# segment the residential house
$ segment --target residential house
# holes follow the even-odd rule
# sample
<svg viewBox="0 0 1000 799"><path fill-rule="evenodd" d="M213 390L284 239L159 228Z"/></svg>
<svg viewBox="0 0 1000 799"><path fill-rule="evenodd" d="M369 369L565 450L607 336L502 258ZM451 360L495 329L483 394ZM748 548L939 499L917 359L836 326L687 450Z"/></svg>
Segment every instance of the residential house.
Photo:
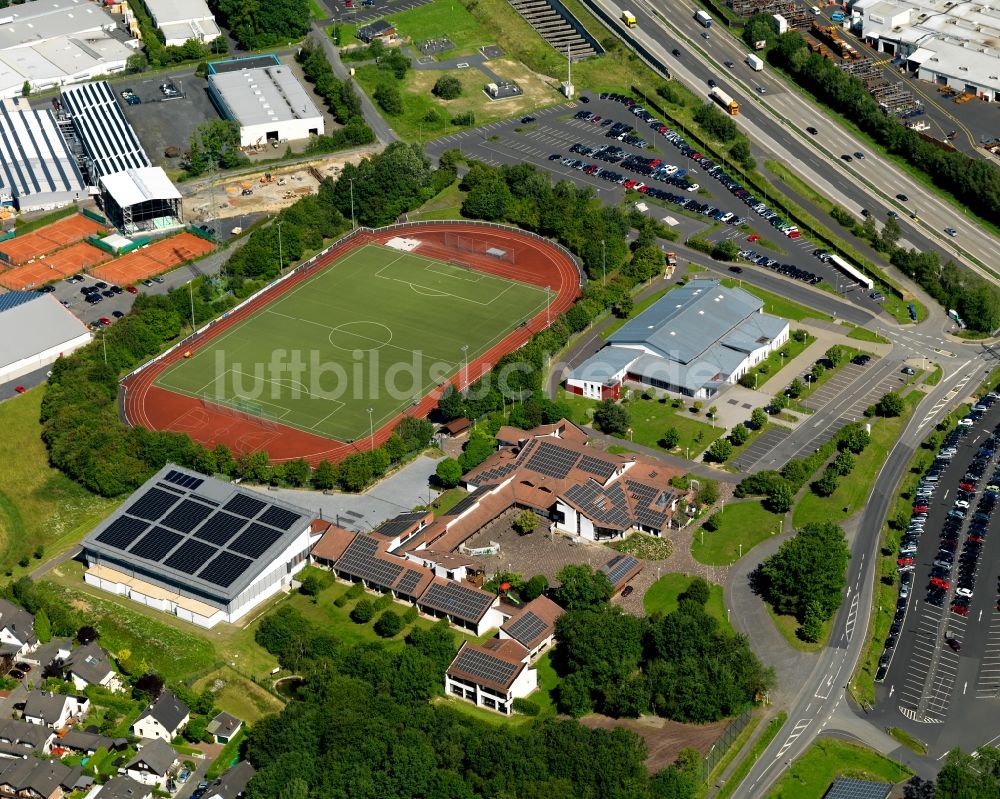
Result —
<svg viewBox="0 0 1000 799"><path fill-rule="evenodd" d="M644 563L631 555L620 554L613 557L599 568L599 571L605 574L614 588L614 594L617 594L623 590L627 583L640 573Z"/></svg>
<svg viewBox="0 0 1000 799"><path fill-rule="evenodd" d="M31 614L7 600L0 598L0 654L15 657L21 657L37 648L39 643L34 631L34 618Z"/></svg>
<svg viewBox="0 0 1000 799"><path fill-rule="evenodd" d="M0 797L16 797L20 799L60 799L73 790L81 776L81 767L70 768L57 760L42 760L32 757L9 761L0 768Z"/></svg>
<svg viewBox="0 0 1000 799"><path fill-rule="evenodd" d="M40 645L32 652L24 656L23 660L28 663L40 667L40 671L53 664L58 665L61 669L70 656L72 649L72 640L68 638L53 638L47 643Z"/></svg>
<svg viewBox="0 0 1000 799"><path fill-rule="evenodd" d="M0 758L24 758L32 753L49 754L55 737L55 732L47 727L10 719L0 719Z"/></svg>
<svg viewBox="0 0 1000 799"><path fill-rule="evenodd" d="M533 660L553 643L555 634L555 623L564 611L559 605L544 596L540 596L520 607L499 629L498 636L502 639L513 639L522 645L529 653L529 659Z"/></svg>
<svg viewBox="0 0 1000 799"><path fill-rule="evenodd" d="M225 744L230 742L239 732L242 729L243 721L225 712L220 712L207 726L206 731L212 735L217 743Z"/></svg>
<svg viewBox="0 0 1000 799"><path fill-rule="evenodd" d="M74 727L64 732L53 744L53 751L61 750L62 753L80 754L91 757L99 748L123 750L128 746L126 738L113 739L95 732L96 728L92 727L87 730L83 730Z"/></svg>
<svg viewBox="0 0 1000 799"><path fill-rule="evenodd" d="M246 761L242 761L222 774L216 781L212 783L203 795L203 799L239 799L245 795L245 790L247 785L256 772L252 765Z"/></svg>
<svg viewBox="0 0 1000 799"><path fill-rule="evenodd" d="M159 739L168 742L177 736L190 719L190 710L171 690L165 690L156 701L149 706L132 725L132 732L139 737L149 739Z"/></svg>
<svg viewBox="0 0 1000 799"><path fill-rule="evenodd" d="M154 786L161 789L165 789L170 772L177 761L177 754L173 747L163 739L155 738L142 746L138 752L119 772L145 785Z"/></svg>
<svg viewBox="0 0 1000 799"><path fill-rule="evenodd" d="M97 786L83 799L152 799L152 788L144 785L127 776L116 776L102 786Z"/></svg>
<svg viewBox="0 0 1000 799"><path fill-rule="evenodd" d="M477 705L508 715L513 714L513 699L526 697L538 688L536 670L528 668L529 651L515 640L495 637L480 645L465 642L445 673L445 692L472 702Z"/></svg>
<svg viewBox="0 0 1000 799"><path fill-rule="evenodd" d="M56 730L64 728L73 719L79 720L90 710L90 700L83 696L70 696L37 690L29 692L22 715L24 721L30 724L42 725Z"/></svg>
<svg viewBox="0 0 1000 799"><path fill-rule="evenodd" d="M111 658L108 652L96 642L92 642L79 647L71 653L66 663L67 675L77 689L82 691L89 685L97 685L113 691L121 690L121 682L111 663Z"/></svg>

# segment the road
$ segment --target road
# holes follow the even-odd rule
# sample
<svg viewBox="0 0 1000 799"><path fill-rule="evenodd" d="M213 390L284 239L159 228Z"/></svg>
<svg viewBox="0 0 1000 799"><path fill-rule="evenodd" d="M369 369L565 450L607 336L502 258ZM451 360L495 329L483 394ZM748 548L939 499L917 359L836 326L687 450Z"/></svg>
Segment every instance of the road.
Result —
<svg viewBox="0 0 1000 799"><path fill-rule="evenodd" d="M937 249L998 284L997 274L983 270L976 262L991 264L998 241L946 202L933 195L893 163L882 158L868 157L845 164L840 155L871 151L840 123L790 88L767 67L758 74L745 64L746 46L714 25L712 38L705 40L699 35L705 30L693 19L690 7L679 3L668 5L669 21L647 0L639 0L630 6L639 24L633 31L616 30L619 35L632 36L670 68L671 74L699 93L707 93L707 79L713 79L742 106L737 122L759 152L791 166L809 185L855 214L862 209L896 209L899 214L904 239L920 250ZM606 0L588 0L616 17L616 7ZM943 232L946 227L956 228L959 236L952 238ZM820 131L815 138L805 131L812 125ZM726 60L735 62L732 71L722 66ZM675 47L683 52L679 59L670 54ZM894 198L898 193L910 198L905 203ZM909 212L917 212L918 220L910 219Z"/></svg>

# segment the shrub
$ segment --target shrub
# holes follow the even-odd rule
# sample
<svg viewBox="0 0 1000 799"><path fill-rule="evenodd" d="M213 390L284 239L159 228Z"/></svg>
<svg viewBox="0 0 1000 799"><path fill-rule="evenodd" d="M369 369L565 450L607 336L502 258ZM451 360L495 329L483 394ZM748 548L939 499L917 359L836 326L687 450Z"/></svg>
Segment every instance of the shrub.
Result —
<svg viewBox="0 0 1000 799"><path fill-rule="evenodd" d="M356 599L364 595L365 592L364 585L359 582L354 584L346 591L345 596L350 599Z"/></svg>
<svg viewBox="0 0 1000 799"><path fill-rule="evenodd" d="M351 620L358 624L365 624L373 619L376 611L374 604L369 598L365 597L359 600L350 614Z"/></svg>
<svg viewBox="0 0 1000 799"><path fill-rule="evenodd" d="M527 698L517 697L512 704L514 711L520 714L533 717L539 715L541 708L539 704Z"/></svg>
<svg viewBox="0 0 1000 799"><path fill-rule="evenodd" d="M347 594L342 594L335 599L333 603L337 608L342 608L347 605L349 600Z"/></svg>
<svg viewBox="0 0 1000 799"><path fill-rule="evenodd" d="M706 458L714 462L723 463L731 457L733 452L733 445L726 438L720 438L715 441L706 453Z"/></svg>
<svg viewBox="0 0 1000 799"><path fill-rule="evenodd" d="M703 524L704 529L710 532L714 532L718 530L721 525L721 521L719 513L715 513L708 517Z"/></svg>
<svg viewBox="0 0 1000 799"><path fill-rule="evenodd" d="M391 638L398 634L402 631L404 625L403 620L397 613L391 610L386 610L379 618L374 627L375 632L381 637L386 638Z"/></svg>
<svg viewBox="0 0 1000 799"><path fill-rule="evenodd" d="M734 446L740 446L745 443L749 437L749 430L744 424L740 423L733 427L729 435L729 439Z"/></svg>
<svg viewBox="0 0 1000 799"><path fill-rule="evenodd" d="M448 75L443 75L435 83L431 93L444 100L451 100L459 97L462 93L462 85L460 80L456 77Z"/></svg>

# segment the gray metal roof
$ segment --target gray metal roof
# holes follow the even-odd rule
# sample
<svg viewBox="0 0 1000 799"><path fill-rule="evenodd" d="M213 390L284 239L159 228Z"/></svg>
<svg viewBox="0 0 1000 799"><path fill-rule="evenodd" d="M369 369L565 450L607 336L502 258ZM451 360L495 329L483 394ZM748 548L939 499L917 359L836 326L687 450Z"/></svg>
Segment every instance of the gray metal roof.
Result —
<svg viewBox="0 0 1000 799"><path fill-rule="evenodd" d="M55 294L26 293L32 295L31 301L22 301L0 313L0 369L49 349L67 344L83 336L91 336L85 325L55 299Z"/></svg>
<svg viewBox="0 0 1000 799"><path fill-rule="evenodd" d="M18 102L17 110L11 111L5 103L0 103L0 193L22 198L49 193L66 192L84 193L85 187L84 180L49 110L32 110L26 100Z"/></svg>
<svg viewBox="0 0 1000 799"><path fill-rule="evenodd" d="M311 98L287 66L281 65L208 75L210 86L222 100L232 117L242 126L246 126L297 119L319 119L322 115Z"/></svg>
<svg viewBox="0 0 1000 799"><path fill-rule="evenodd" d="M100 6L85 0L34 0L34 2L11 6L0 10L0 18L11 18L10 22L0 25L0 51L63 36L74 36L99 30L112 30L116 23Z"/></svg>
<svg viewBox="0 0 1000 799"><path fill-rule="evenodd" d="M68 670L89 684L94 685L100 684L103 679L113 670L111 666L108 652L96 642L91 642L77 648L71 654L66 664Z"/></svg>
<svg viewBox="0 0 1000 799"><path fill-rule="evenodd" d="M25 717L39 718L46 724L51 726L60 721L63 711L70 698L64 695L35 690L29 693L25 701L24 712Z"/></svg>
<svg viewBox="0 0 1000 799"><path fill-rule="evenodd" d="M607 346L589 358L572 371L570 375L572 379L603 383L626 368L634 361L645 353L641 350L634 348Z"/></svg>
<svg viewBox="0 0 1000 799"><path fill-rule="evenodd" d="M178 758L177 753L169 743L157 737L144 745L125 767L127 769L140 764L146 765L152 773L164 776Z"/></svg>
<svg viewBox="0 0 1000 799"><path fill-rule="evenodd" d="M152 166L133 128L126 119L110 85L107 81L99 81L74 87L65 87L61 90L62 100L72 117L73 123L85 150L91 173L90 177L95 184L100 177L127 169Z"/></svg>
<svg viewBox="0 0 1000 799"><path fill-rule="evenodd" d="M738 324L763 307L763 301L742 289L723 287L718 280L691 280L684 286L672 290L609 337L609 343L641 345L662 356L683 363L688 363L732 331Z"/></svg>
<svg viewBox="0 0 1000 799"><path fill-rule="evenodd" d="M103 785L96 799L143 799L152 795L152 789L127 776L116 776Z"/></svg>

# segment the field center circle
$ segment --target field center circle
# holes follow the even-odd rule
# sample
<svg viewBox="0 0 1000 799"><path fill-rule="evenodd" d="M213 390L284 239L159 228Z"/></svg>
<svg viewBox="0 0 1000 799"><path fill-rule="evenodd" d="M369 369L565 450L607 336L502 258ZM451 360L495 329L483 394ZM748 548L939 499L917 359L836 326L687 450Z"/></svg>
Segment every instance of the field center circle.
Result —
<svg viewBox="0 0 1000 799"><path fill-rule="evenodd" d="M334 347L345 351L368 350L376 350L385 347L392 341L393 335L391 329L383 323L372 321L355 321L341 324L331 329L328 338L330 344Z"/></svg>

